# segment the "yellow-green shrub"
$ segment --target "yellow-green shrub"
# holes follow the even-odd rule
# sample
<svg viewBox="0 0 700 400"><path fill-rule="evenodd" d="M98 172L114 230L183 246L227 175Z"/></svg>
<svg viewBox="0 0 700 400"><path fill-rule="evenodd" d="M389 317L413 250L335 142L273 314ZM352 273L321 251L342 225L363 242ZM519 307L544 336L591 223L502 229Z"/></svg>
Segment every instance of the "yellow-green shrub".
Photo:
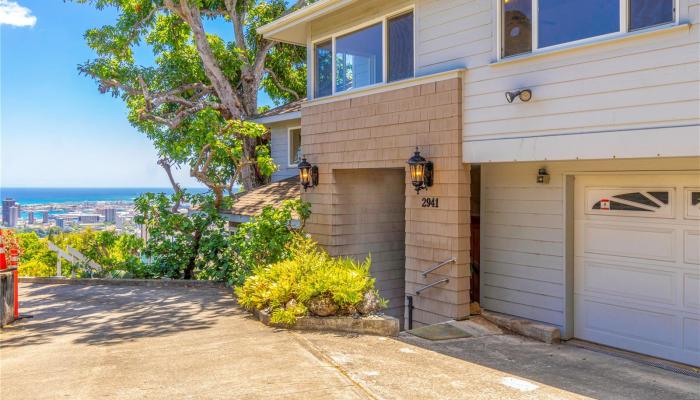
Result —
<svg viewBox="0 0 700 400"><path fill-rule="evenodd" d="M18 270L19 276L44 277L48 277L56 275L56 267L48 265L40 260L33 259L26 262L20 263Z"/></svg>
<svg viewBox="0 0 700 400"><path fill-rule="evenodd" d="M320 248L311 240L297 234L290 245L291 258L268 266L259 266L254 269L252 276L248 277L244 284L235 290L240 305L248 309L270 310L272 323L293 324L299 316L307 315L310 301L320 297L330 298L339 309L338 314L351 314L355 307L362 302L366 293L373 291L376 295L375 280L370 275L371 260L369 256L365 262L360 263L348 258L334 258ZM381 302L386 307L386 301Z"/></svg>

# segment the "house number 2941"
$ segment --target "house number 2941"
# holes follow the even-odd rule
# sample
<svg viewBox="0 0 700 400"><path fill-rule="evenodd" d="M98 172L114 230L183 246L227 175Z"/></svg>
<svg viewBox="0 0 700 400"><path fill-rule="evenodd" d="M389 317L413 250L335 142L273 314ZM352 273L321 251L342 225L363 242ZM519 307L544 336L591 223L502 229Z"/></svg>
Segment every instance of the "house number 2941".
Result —
<svg viewBox="0 0 700 400"><path fill-rule="evenodd" d="M422 198L422 207L425 208L439 208L439 199L437 198Z"/></svg>

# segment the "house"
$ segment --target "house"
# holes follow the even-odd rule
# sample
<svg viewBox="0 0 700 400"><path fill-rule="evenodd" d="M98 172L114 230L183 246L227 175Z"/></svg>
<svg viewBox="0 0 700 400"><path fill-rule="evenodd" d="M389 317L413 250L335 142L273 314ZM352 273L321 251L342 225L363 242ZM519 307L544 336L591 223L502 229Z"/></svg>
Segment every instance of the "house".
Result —
<svg viewBox="0 0 700 400"><path fill-rule="evenodd" d="M482 308L560 327L563 338L576 338L689 364L700 365L700 28L700 3L695 0L601 0L583 1L513 0L320 0L258 29L267 38L308 48L308 100L301 108L301 142L308 161L319 168L318 184L301 195L313 205L307 230L333 254L362 258L371 253L380 293L391 302L388 312L416 326L469 317L471 301L478 301ZM416 191L407 161L416 151L433 165L432 185Z"/></svg>
<svg viewBox="0 0 700 400"><path fill-rule="evenodd" d="M303 99L268 110L250 121L265 125L270 131L270 142L271 156L278 168L272 175L271 183L241 194L236 199L232 208L225 214L231 227L248 221L253 217L259 215L265 206L278 207L286 200L295 199L300 199L299 174L298 165L301 160L301 106L307 99Z"/></svg>

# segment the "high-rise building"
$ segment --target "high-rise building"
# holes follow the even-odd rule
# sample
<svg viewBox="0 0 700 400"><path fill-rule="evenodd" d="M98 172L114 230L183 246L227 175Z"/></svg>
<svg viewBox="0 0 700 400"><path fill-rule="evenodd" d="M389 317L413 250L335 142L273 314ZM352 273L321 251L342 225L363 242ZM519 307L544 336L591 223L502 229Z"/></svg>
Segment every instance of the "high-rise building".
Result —
<svg viewBox="0 0 700 400"><path fill-rule="evenodd" d="M42 221L45 225L46 224L49 222L49 214L48 210L47 210L43 212L43 217Z"/></svg>
<svg viewBox="0 0 700 400"><path fill-rule="evenodd" d="M6 199L2 201L2 224L5 226L10 226L9 221L10 223L10 208L14 206L17 204L15 200L11 198L6 198Z"/></svg>
<svg viewBox="0 0 700 400"><path fill-rule="evenodd" d="M10 227L14 227L17 226L17 222L19 218L19 207L15 205L9 207L9 210L7 224L6 226Z"/></svg>
<svg viewBox="0 0 700 400"><path fill-rule="evenodd" d="M105 216L104 222L109 223L115 223L116 221L116 209L112 208L106 208L104 211L104 218Z"/></svg>
<svg viewBox="0 0 700 400"><path fill-rule="evenodd" d="M35 222L35 215L33 211L29 211L28 214L28 223L30 224L34 224Z"/></svg>
<svg viewBox="0 0 700 400"><path fill-rule="evenodd" d="M61 218L57 218L55 219L56 223L56 226L62 229L66 228L68 226L68 222L67 219Z"/></svg>
<svg viewBox="0 0 700 400"><path fill-rule="evenodd" d="M98 223L100 220L100 215L98 214L81 214L79 217L79 223L84 224L89 224Z"/></svg>

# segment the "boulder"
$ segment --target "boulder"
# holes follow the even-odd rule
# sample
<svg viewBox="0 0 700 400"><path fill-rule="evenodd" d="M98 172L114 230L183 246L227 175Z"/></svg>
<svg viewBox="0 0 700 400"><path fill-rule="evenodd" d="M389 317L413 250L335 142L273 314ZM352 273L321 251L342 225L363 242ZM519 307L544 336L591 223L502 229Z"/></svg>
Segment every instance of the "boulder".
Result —
<svg viewBox="0 0 700 400"><path fill-rule="evenodd" d="M308 306L309 311L313 314L321 317L325 317L335 315L338 310L338 307L333 301L330 297L324 296L322 297L317 297L310 300Z"/></svg>
<svg viewBox="0 0 700 400"><path fill-rule="evenodd" d="M356 307L358 312L363 315L367 315L379 311L381 307L381 302L379 297L374 290L369 290L364 296L362 301Z"/></svg>

